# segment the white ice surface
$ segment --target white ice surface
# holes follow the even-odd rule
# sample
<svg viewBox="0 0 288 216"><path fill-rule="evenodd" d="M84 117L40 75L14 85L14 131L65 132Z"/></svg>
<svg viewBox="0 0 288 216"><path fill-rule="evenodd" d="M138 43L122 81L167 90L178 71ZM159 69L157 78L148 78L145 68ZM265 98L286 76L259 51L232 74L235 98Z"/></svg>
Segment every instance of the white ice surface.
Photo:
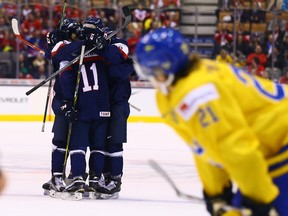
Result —
<svg viewBox="0 0 288 216"><path fill-rule="evenodd" d="M122 188L119 199L115 200L90 200L86 199L79 201L69 201L51 198L43 195L42 184L50 179L50 160L52 132L51 134L52 122L47 122L45 126L45 132L41 132L42 122L0 122L0 134L1 138L0 145L0 164L6 174L8 181L6 189L0 196L0 211L1 216L38 216L67 215L128 216L152 216L156 215L171 216L182 216L186 215L193 216L207 216L206 210L204 205L190 200L179 198L169 184L157 173L148 164L148 160L152 159L158 162L169 174L181 190L192 195L201 197L201 187L191 154L188 148L168 126L162 124L140 123L128 123L128 141L124 146L124 172Z"/></svg>

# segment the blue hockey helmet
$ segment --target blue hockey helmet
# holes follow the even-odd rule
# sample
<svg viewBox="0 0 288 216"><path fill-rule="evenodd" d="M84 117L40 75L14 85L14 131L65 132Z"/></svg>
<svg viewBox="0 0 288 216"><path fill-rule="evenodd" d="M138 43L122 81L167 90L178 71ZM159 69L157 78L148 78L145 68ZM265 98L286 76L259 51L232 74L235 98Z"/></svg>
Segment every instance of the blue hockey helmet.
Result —
<svg viewBox="0 0 288 216"><path fill-rule="evenodd" d="M174 29L170 28L160 28L156 30L143 36L139 42L136 47L135 53L136 59L143 72L144 76L153 76L156 68L161 69L165 75L175 74L187 65L189 61L189 57L190 51L189 44L180 32Z"/></svg>
<svg viewBox="0 0 288 216"><path fill-rule="evenodd" d="M64 33L63 36L65 40L75 40L76 37L81 29L81 26L79 22L73 19L69 18L65 18L62 23L62 26L60 22L58 24L57 29L59 29L59 31Z"/></svg>
<svg viewBox="0 0 288 216"><path fill-rule="evenodd" d="M82 36L84 36L84 37L91 34L92 33L97 35L102 36L104 35L103 28L104 27L101 19L99 18L93 17L89 17L84 21L83 26L81 32Z"/></svg>
<svg viewBox="0 0 288 216"><path fill-rule="evenodd" d="M163 93L166 94L168 93L168 88L172 83L174 79L176 73L187 66L189 62L190 49L189 45L185 39L180 32L174 29L170 28L160 28L145 35L141 38L136 47L135 52L136 61L134 65L135 70L138 75L142 78L147 79L158 89Z"/></svg>
<svg viewBox="0 0 288 216"><path fill-rule="evenodd" d="M88 17L84 22L83 27L92 28L103 28L104 26L101 19L100 18L92 17Z"/></svg>

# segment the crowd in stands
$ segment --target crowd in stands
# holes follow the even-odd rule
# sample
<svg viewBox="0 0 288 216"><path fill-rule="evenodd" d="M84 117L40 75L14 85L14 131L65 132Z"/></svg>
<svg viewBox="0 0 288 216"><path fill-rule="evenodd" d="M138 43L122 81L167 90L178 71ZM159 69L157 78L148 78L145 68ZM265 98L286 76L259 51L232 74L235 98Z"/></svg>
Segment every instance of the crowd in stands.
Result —
<svg viewBox="0 0 288 216"><path fill-rule="evenodd" d="M0 78L44 79L48 77L51 70L49 66L49 61L44 58L38 51L20 42L17 44L15 36L12 31L11 26L11 18L18 18L19 24L19 29L22 37L29 42L44 50L46 49L46 34L57 27L57 25L61 18L63 5L63 1L57 0L53 4L48 0L25 0L20 6L20 12L18 9L17 0L0 1L0 53L14 52L19 51L16 59L11 59L13 62L12 74L0 73ZM130 7L133 17L128 29L119 35L127 40L131 50L130 54L133 55L134 48L141 36L152 29L162 26L177 27L179 24L179 12L177 9L180 5L180 0L152 0L150 1L132 0ZM101 1L103 5L96 5L97 2L92 0L68 0L66 9L65 16L71 18L81 21L89 16L100 17L105 25L113 30L121 24L121 13L120 8L124 5L121 5L121 1L109 0ZM1 64L7 64L0 61L0 68L3 68ZM16 67L16 63L18 63L18 70ZM13 71L19 70L17 73ZM86 3L83 7L83 2Z"/></svg>
<svg viewBox="0 0 288 216"><path fill-rule="evenodd" d="M211 58L220 61L227 62L241 68L245 68L249 73L279 82L288 84L288 9L288 5L282 6L280 11L276 6L268 9L263 6L263 2L256 0L252 0L251 6L244 1L234 1L234 5L228 10L226 6L221 9L216 11L218 18L218 29L214 36L214 49ZM283 0L284 5L286 0ZM255 28L260 26L262 28Z"/></svg>
<svg viewBox="0 0 288 216"><path fill-rule="evenodd" d="M287 0L282 0L282 5L279 5L267 3L262 0L252 0L248 2L244 0L229 1L231 5L225 4L216 11L216 15L218 19L218 29L214 36L214 48L211 58L220 61L224 61L246 69L252 74L275 80L277 82L288 82L288 10L282 10L283 8L288 7ZM51 68L49 62L37 51L25 45L21 42L17 43L11 28L11 19L15 17L19 19L19 27L21 34L26 40L44 50L46 49L46 34L57 27L57 24L61 18L63 4L56 0L54 5L50 4L49 0L30 1L26 0L26 4L21 4L21 11L18 11L17 1L0 2L0 53L7 53L19 51L16 59L11 59L14 73L10 74L0 73L0 78L44 79L48 77L51 72ZM142 35L156 28L163 27L169 27L178 28L180 24L180 0L152 0L148 1L140 0L131 0L132 21L127 30L118 35L127 39L130 49L130 54L133 55L135 47ZM115 5L115 1L104 0L104 6L98 7L93 0L87 0L84 8L83 1L69 0L65 13L65 17L70 17L81 21L90 16L100 17L106 26L114 29L121 24L121 3ZM17 62L18 68L15 74ZM265 8L269 6L269 11ZM260 28L255 28L258 26L263 26ZM2 64L0 60L0 69Z"/></svg>

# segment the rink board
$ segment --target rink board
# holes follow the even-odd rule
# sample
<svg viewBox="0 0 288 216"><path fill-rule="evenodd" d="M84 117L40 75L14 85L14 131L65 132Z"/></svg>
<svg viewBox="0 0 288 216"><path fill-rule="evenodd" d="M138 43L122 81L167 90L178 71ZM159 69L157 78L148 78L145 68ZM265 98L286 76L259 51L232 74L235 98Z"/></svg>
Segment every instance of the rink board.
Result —
<svg viewBox="0 0 288 216"><path fill-rule="evenodd" d="M27 96L26 92L42 81L40 80L28 80L6 79L0 79L0 121L43 121L44 114L48 91L48 86L47 84L39 88ZM156 105L155 96L155 90L147 82L131 82L132 86L132 94L129 101L131 113L129 118L129 122L162 122ZM53 91L50 91L49 101L47 113L46 121L53 121L54 118L54 114L51 108L51 102ZM134 106L142 110L140 111L132 107Z"/></svg>

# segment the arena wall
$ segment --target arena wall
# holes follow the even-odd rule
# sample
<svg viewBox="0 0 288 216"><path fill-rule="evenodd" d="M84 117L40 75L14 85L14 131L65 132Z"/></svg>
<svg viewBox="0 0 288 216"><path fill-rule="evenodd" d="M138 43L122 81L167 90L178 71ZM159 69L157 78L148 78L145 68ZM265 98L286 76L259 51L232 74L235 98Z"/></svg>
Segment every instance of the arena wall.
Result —
<svg viewBox="0 0 288 216"><path fill-rule="evenodd" d="M43 121L48 89L48 85L47 84L37 89L28 96L25 93L42 80L28 80L6 79L0 79L0 121ZM129 118L129 122L162 122L157 108L154 95L156 91L147 82L131 82L132 86L132 94L129 101L131 105L130 107L131 113ZM54 114L50 106L53 92L51 91L50 99L47 114L46 121L53 121L54 117ZM138 112L132 105L142 110Z"/></svg>

